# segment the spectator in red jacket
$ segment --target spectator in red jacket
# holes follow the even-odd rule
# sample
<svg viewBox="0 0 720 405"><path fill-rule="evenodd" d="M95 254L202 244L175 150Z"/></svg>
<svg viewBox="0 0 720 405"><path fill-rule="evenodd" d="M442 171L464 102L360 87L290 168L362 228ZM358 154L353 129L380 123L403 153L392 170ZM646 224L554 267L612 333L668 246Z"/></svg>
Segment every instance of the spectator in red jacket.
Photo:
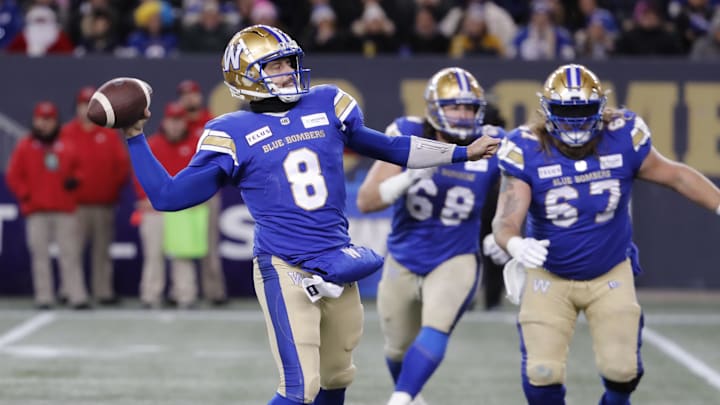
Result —
<svg viewBox="0 0 720 405"><path fill-rule="evenodd" d="M99 304L112 305L118 301L113 288L113 264L109 254L109 249L114 236L114 206L118 203L121 190L130 177L130 163L126 148L116 131L95 125L87 117L88 103L96 89L88 86L80 89L76 97L76 116L63 126L60 133L61 139L67 139L76 146L79 159L79 175L82 179L76 192L80 230L81 250L87 243L91 243L91 290L94 298Z"/></svg>
<svg viewBox="0 0 720 405"><path fill-rule="evenodd" d="M8 45L7 52L24 53L30 56L43 56L47 54L63 53L68 54L73 52L74 47L69 37L61 28L58 22L56 13L50 7L39 5L30 7L25 17L26 22L22 32L13 39Z"/></svg>
<svg viewBox="0 0 720 405"><path fill-rule="evenodd" d="M219 214L221 206L221 202L219 193L207 201L209 209L209 233L208 237L209 251L207 256L202 259L200 272L202 280L201 284L203 297L215 306L224 305L227 299L224 274L219 253ZM211 114L204 105L204 98L199 84L192 80L183 80L178 84L177 89L179 98L178 102L184 107L188 128L188 132L192 135L201 136L206 122L213 118Z"/></svg>
<svg viewBox="0 0 720 405"><path fill-rule="evenodd" d="M26 218L26 238L31 257L35 303L38 309L49 309L56 303L49 248L51 242L57 243L59 250L59 263L61 283L71 305L77 309L89 308L88 300L81 269L77 218L75 214L76 202L74 191L78 185L78 159L72 144L59 138L58 110L53 103L45 101L37 104L34 109L31 133L19 142L11 157L6 177L9 187L19 202L21 211Z"/></svg>
<svg viewBox="0 0 720 405"><path fill-rule="evenodd" d="M200 136L206 123L213 117L204 104L204 98L200 86L196 81L190 80L183 80L177 85L178 101L184 108L186 113L186 119L188 123L188 133L195 135Z"/></svg>
<svg viewBox="0 0 720 405"><path fill-rule="evenodd" d="M144 259L140 289L140 298L146 308L157 308L162 305L165 286L165 268L163 246L164 236L163 215L153 209L139 182L135 178L135 187L138 198L137 207L141 213L140 230ZM153 154L172 177L188 165L195 151L200 136L187 132L186 111L179 103L169 103L165 109L160 131L150 137L148 142ZM197 282L194 262L190 260L173 258L171 262L171 296L177 303L179 308L189 308L195 305L197 297Z"/></svg>

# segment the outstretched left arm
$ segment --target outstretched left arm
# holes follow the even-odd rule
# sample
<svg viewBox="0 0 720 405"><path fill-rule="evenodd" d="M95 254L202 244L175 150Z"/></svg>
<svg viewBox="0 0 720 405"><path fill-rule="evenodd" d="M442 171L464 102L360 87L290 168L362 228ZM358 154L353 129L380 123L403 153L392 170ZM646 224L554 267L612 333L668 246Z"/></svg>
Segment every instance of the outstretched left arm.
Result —
<svg viewBox="0 0 720 405"><path fill-rule="evenodd" d="M693 168L680 162L673 161L665 157L661 154L653 147L643 162L637 174L638 178L664 185L673 189L687 198L704 207L715 211L720 216L720 189L712 183L709 179Z"/></svg>
<svg viewBox="0 0 720 405"><path fill-rule="evenodd" d="M389 136L381 132L363 126L354 129L349 139L348 146L357 152L370 157L410 168L421 168L484 158L490 158L495 152L500 139L485 135L477 139L471 144L466 147L427 139L415 136Z"/></svg>

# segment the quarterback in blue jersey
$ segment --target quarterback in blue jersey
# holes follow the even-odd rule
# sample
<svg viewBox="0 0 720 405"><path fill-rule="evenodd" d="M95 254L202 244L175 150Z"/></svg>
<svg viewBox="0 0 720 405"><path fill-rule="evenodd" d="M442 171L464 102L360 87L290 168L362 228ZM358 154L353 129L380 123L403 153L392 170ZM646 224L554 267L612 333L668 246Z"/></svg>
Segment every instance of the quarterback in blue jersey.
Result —
<svg viewBox="0 0 720 405"><path fill-rule="evenodd" d="M309 70L303 67L303 51L291 37L275 27L257 25L240 30L228 43L221 64L225 81L233 96L249 100L250 111L238 111L226 114L207 123L190 165L171 178L153 156L142 133L145 119L125 130L132 162L139 180L154 207L159 210L180 210L205 201L226 185L238 187L256 223L254 239L254 279L256 293L265 317L270 346L280 374L280 385L270 404L297 404L338 405L344 403L345 392L356 374L351 355L361 336L363 314L356 281L382 267L382 258L369 249L353 246L348 237L348 222L344 214L345 192L342 157L344 146L363 154L409 167L424 167L491 157L499 141L486 135L465 148L415 137L391 137L363 126L362 114L353 98L335 86L309 87Z"/></svg>
<svg viewBox="0 0 720 405"><path fill-rule="evenodd" d="M572 64L559 67L548 77L540 94L541 119L527 127L521 127L506 137L498 153L502 175L498 207L493 223L495 239L514 258L506 266L505 273L509 296L520 299L518 322L522 356L522 383L527 401L532 405L557 405L565 403L565 379L567 354L578 314L583 311L589 324L596 361L605 389L599 405L627 405L643 374L640 351L643 316L635 294L634 277L639 271L637 248L633 244L629 205L633 182L637 178L667 186L702 206L720 212L720 189L700 173L686 165L666 159L652 146L651 133L644 121L632 111L607 107L605 92L596 76L584 66ZM524 238L520 228L526 219Z"/></svg>
<svg viewBox="0 0 720 405"><path fill-rule="evenodd" d="M385 343L386 362L395 383L395 390L387 405L425 404L418 393L439 365L444 355L450 334L473 297L478 283L479 269L478 257L481 214L486 196L499 179L497 159L491 159L445 165L435 168L403 170L400 166L385 162L375 162L359 191L357 204L362 212L382 210L391 205L393 210L392 230L388 238L388 252L378 290L378 306ZM410 116L397 118L385 132L401 138L404 133L422 134L427 138L450 144L466 145L483 135L501 138L503 129L483 124L485 103L483 90L473 75L460 67L441 69L429 81L425 91L426 111L425 118Z"/></svg>

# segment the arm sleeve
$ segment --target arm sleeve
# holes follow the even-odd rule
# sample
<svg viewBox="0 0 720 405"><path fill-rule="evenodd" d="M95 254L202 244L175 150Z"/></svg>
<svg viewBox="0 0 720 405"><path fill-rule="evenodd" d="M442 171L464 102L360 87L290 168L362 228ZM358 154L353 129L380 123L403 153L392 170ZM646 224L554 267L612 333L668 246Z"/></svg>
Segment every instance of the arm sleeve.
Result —
<svg viewBox="0 0 720 405"><path fill-rule="evenodd" d="M191 207L205 201L215 194L223 183L225 175L220 167L214 164L209 164L201 166L189 166L178 173L175 177L171 177L154 156L151 151L144 135L142 134L128 139L130 158L138 180L142 186L154 208L161 211L175 211Z"/></svg>
<svg viewBox="0 0 720 405"><path fill-rule="evenodd" d="M463 161L467 161L467 148L413 136L390 136L369 128L363 126L355 128L348 140L348 146L357 152L370 157L410 168L418 168L429 167Z"/></svg>

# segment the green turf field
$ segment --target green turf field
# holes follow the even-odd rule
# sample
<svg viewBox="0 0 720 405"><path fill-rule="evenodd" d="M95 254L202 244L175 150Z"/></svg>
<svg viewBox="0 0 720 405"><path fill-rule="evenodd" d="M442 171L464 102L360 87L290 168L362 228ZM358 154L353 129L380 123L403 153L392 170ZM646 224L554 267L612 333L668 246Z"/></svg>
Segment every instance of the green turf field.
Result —
<svg viewBox="0 0 720 405"><path fill-rule="evenodd" d="M78 312L63 310L40 312L24 309L31 306L30 300L0 300L0 405L153 404L194 405L235 404L265 404L273 394L276 382L276 372L266 341L262 317L254 301L236 302L224 310L150 311L139 309L137 303L127 302L119 309ZM720 298L714 296L647 294L640 297L646 312L646 330L643 351L646 374L633 399L633 404L672 405L720 405ZM502 311L489 312L470 311L458 327L451 341L445 361L422 393L430 405L469 404L524 404L520 385L518 343L514 322L514 307L507 305ZM348 392L347 405L384 405L392 390L382 353L382 339L373 302L367 302L365 334L355 355L358 371L355 382ZM578 326L570 353L567 404L597 404L602 389L594 364L587 326L581 322Z"/></svg>

